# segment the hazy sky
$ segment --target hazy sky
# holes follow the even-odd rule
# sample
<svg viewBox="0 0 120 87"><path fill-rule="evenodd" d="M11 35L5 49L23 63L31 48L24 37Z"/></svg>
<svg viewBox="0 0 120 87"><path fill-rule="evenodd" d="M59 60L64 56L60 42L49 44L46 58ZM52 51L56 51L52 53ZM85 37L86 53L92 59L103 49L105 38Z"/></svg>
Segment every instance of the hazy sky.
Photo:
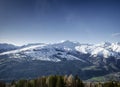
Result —
<svg viewBox="0 0 120 87"><path fill-rule="evenodd" d="M62 40L65 40L78 41L81 43L97 43L106 41L111 42L116 42L120 41L120 0L0 0L0 43L4 42L11 43L19 45L29 43L43 42L47 43L58 42Z"/></svg>

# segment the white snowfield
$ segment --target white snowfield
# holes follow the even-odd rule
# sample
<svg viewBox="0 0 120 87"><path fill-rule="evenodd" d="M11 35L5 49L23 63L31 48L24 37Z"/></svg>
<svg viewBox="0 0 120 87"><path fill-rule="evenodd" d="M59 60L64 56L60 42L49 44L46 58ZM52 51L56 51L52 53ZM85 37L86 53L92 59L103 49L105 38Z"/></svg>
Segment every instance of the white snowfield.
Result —
<svg viewBox="0 0 120 87"><path fill-rule="evenodd" d="M120 43L103 43L94 45L88 44L81 44L77 42L65 41L62 42L53 44L39 44L27 46L14 50L1 53L0 52L0 56L4 55L8 55L10 59L11 58L20 58L29 57L33 59L31 60L36 60L51 61L58 62L62 60L60 59L74 60L78 60L82 62L86 62L85 61L70 54L66 54L68 53L66 52L77 51L80 53L85 54L89 54L94 57L101 56L103 56L105 58L110 58L108 57L113 56L119 58L120 58ZM62 51L56 51L56 49L60 50L64 50Z"/></svg>
<svg viewBox="0 0 120 87"><path fill-rule="evenodd" d="M76 49L78 51L85 54L89 54L87 53L92 54L90 55L95 57L98 56L104 56L102 57L107 58L111 56L116 56L114 57L119 56L118 53L120 53L120 44L118 43L111 43L113 44L109 43L100 43L102 44L90 45L85 45L77 46Z"/></svg>

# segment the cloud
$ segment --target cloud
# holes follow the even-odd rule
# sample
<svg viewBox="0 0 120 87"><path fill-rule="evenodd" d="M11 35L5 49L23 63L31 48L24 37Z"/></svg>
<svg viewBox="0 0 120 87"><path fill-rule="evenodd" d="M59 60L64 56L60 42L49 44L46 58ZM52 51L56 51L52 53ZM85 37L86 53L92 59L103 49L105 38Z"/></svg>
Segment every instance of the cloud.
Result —
<svg viewBox="0 0 120 87"><path fill-rule="evenodd" d="M114 33L113 32L112 37L120 37L120 33Z"/></svg>

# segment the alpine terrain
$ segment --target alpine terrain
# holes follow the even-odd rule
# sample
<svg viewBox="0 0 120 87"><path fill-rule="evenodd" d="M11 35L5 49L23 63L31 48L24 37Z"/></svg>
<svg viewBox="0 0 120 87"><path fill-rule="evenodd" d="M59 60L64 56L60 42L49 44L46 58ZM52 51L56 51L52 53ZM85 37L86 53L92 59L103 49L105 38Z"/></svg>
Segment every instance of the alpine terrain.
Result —
<svg viewBox="0 0 120 87"><path fill-rule="evenodd" d="M59 43L49 44L40 43L30 44L22 46L16 46L9 44L0 44L0 80L6 81L10 81L14 80L23 79L23 78L28 79L34 78L45 75L52 75L50 74L57 75L70 75L70 74L74 75L78 75L82 80L89 81L93 81L97 80L101 81L116 80L120 80L120 44L119 42L113 43L106 42L98 44L82 44L78 42L67 41L63 41Z"/></svg>

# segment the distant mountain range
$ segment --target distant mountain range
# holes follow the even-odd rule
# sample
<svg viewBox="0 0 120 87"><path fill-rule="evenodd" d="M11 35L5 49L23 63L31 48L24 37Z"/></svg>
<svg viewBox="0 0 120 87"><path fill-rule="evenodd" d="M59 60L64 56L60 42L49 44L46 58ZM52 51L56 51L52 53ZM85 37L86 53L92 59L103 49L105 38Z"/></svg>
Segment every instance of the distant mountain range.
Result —
<svg viewBox="0 0 120 87"><path fill-rule="evenodd" d="M104 81L109 80L111 80L111 76L112 78L113 76L114 80L120 80L120 44L119 42L113 43L106 42L98 44L81 44L78 42L67 41L63 41L59 43L49 44L40 43L30 44L22 46L16 46L9 44L0 44L0 80L8 81L26 78L28 79L35 78L39 76L54 74L58 74L63 75L67 74L67 75L71 74L80 76L80 78L84 80L91 81L96 80L92 78L104 77L105 75ZM102 80L103 82L103 79L99 79L97 80Z"/></svg>

